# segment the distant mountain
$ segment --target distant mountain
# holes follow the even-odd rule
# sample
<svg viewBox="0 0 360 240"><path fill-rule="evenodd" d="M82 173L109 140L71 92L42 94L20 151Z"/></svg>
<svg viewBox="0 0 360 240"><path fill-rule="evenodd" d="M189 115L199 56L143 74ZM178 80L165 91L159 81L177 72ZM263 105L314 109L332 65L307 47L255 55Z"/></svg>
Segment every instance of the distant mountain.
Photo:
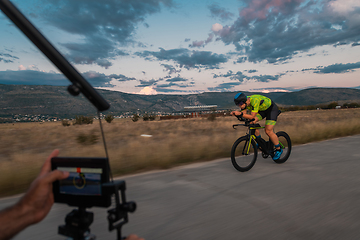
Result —
<svg viewBox="0 0 360 240"><path fill-rule="evenodd" d="M309 105L315 105L325 103L345 101L356 101L360 102L360 89L338 88L310 88L312 89L307 89L296 92L287 93L277 98L275 101L280 104L287 105L300 105L304 106Z"/></svg>
<svg viewBox="0 0 360 240"><path fill-rule="evenodd" d="M81 95L77 97L71 96L67 91L66 87L53 86L23 85L0 85L0 117L9 117L17 114L42 115L46 115L62 117L73 117L77 115L95 115L96 111L95 107L88 102L88 100ZM235 109L233 98L236 92L208 92L199 94L181 95L142 95L103 90L98 90L101 95L111 104L111 108L104 113L109 114L118 115L127 112L133 113L138 112L176 112L183 111L185 106L212 105L217 105L219 109ZM356 89L334 88L315 88L289 93L258 93L269 97L275 101L278 105L312 105L334 101L345 100L354 101L358 100L360 103L360 90ZM250 95L255 93L245 92Z"/></svg>

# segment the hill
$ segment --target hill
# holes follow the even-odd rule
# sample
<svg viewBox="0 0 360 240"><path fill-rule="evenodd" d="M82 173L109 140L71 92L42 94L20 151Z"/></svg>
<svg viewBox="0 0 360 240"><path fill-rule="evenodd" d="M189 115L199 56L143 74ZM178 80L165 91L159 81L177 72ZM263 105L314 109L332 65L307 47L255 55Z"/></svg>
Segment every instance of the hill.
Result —
<svg viewBox="0 0 360 240"><path fill-rule="evenodd" d="M350 101L348 102L356 101L360 101L360 90L356 89L342 88L310 88L312 89L307 89L296 92L287 93L281 96L275 100L277 103L285 105L298 105L302 106L322 104L333 102L339 102Z"/></svg>
<svg viewBox="0 0 360 240"><path fill-rule="evenodd" d="M15 85L0 85L0 117L10 117L17 114L26 115L46 115L62 117L73 117L77 115L95 115L96 111L95 107L88 102L88 100L81 95L77 97L71 96L67 91L66 87L61 86ZM181 95L145 95L131 94L113 91L103 90L98 90L101 95L111 104L111 108L105 113L116 115L127 113L131 114L135 112L176 112L183 111L185 106L208 105L217 105L219 109L234 109L233 98L236 92L208 92L199 94ZM316 88L312 89L308 89L297 92L285 93L260 93L271 98L279 105L312 105L334 101L344 100L345 101L360 101L360 90L355 89L337 88ZM250 95L255 93L245 92Z"/></svg>

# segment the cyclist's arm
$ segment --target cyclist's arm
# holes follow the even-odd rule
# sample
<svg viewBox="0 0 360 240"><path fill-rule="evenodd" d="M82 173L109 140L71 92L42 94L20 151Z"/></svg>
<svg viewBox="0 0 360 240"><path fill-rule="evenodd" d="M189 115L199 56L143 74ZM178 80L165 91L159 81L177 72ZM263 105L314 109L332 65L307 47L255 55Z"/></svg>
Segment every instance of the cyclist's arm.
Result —
<svg viewBox="0 0 360 240"><path fill-rule="evenodd" d="M233 116L242 116L244 118L248 119L252 120L250 119L255 119L254 123L255 122L259 121L258 120L257 116L256 118L257 112L251 112L251 114L247 114L246 112L248 111L246 109L242 111L232 111L231 114Z"/></svg>
<svg viewBox="0 0 360 240"><path fill-rule="evenodd" d="M256 118L257 112L251 112L251 114L247 114L245 112L247 111L243 112L243 116L242 117L250 120L253 119L255 119L254 123L255 122L259 121L258 120L257 116Z"/></svg>
<svg viewBox="0 0 360 240"><path fill-rule="evenodd" d="M241 115L241 111L232 111L230 114L233 116L237 116Z"/></svg>

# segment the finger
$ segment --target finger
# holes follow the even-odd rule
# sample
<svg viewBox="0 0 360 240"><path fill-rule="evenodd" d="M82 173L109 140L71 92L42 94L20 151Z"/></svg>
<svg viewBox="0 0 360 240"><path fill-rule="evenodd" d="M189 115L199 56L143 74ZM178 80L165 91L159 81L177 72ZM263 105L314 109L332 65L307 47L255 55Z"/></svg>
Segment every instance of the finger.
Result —
<svg viewBox="0 0 360 240"><path fill-rule="evenodd" d="M44 177L44 181L47 183L51 183L57 180L61 180L67 178L69 176L69 172L62 171L56 170L53 171Z"/></svg>
<svg viewBox="0 0 360 240"><path fill-rule="evenodd" d="M127 240L144 240L144 238L140 238L136 235L134 234L129 235L126 239Z"/></svg>
<svg viewBox="0 0 360 240"><path fill-rule="evenodd" d="M56 148L48 157L42 167L40 175L45 174L51 171L51 159L54 157L58 156L59 152L58 148L57 150Z"/></svg>

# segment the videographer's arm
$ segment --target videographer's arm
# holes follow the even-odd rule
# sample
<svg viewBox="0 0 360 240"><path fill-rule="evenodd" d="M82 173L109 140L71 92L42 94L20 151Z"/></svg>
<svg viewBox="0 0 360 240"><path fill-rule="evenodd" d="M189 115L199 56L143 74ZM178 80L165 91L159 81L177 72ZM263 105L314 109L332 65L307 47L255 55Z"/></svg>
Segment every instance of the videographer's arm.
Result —
<svg viewBox="0 0 360 240"><path fill-rule="evenodd" d="M6 209L0 212L0 240L10 239L18 233L30 225L40 222L49 212L54 202L54 197L52 191L52 183L57 180L65 179L69 176L69 172L64 172L57 170L51 172L51 158L57 156L59 152L58 150L54 150L47 159L42 167L41 171L37 178L32 183L25 195L20 200L20 201L13 206Z"/></svg>

